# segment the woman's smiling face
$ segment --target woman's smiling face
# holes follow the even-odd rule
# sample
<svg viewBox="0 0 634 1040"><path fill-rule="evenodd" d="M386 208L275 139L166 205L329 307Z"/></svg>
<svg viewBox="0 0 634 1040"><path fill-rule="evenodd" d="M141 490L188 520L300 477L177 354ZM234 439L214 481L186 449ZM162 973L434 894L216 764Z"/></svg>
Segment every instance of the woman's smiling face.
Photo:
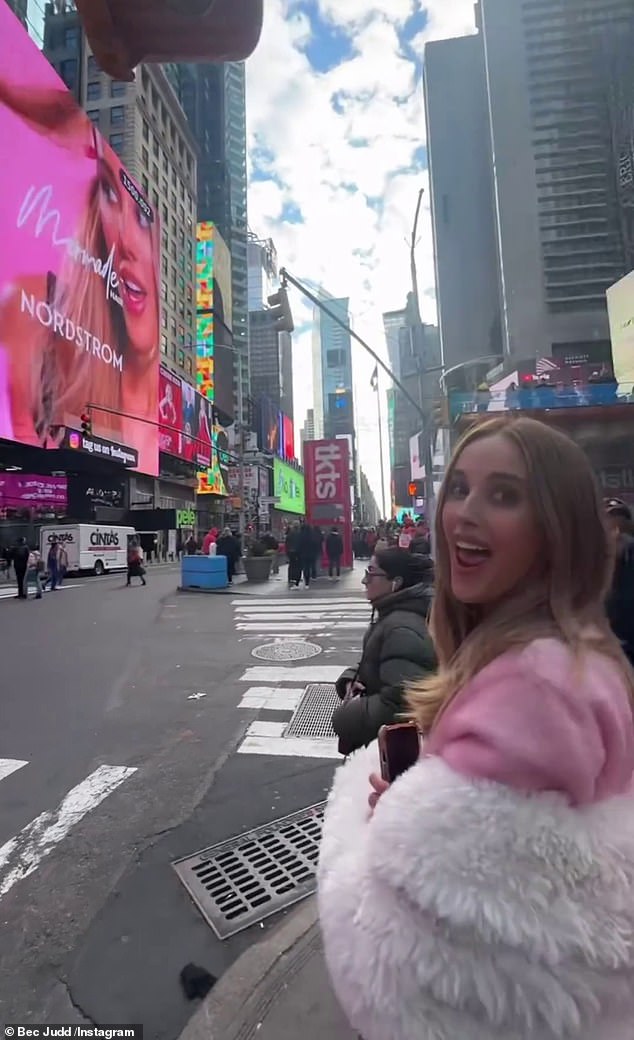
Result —
<svg viewBox="0 0 634 1040"><path fill-rule="evenodd" d="M526 465L519 449L510 439L501 433L471 441L457 459L448 481L441 519L442 530L447 543L451 572L451 585L454 596L462 603L477 605L493 604L503 598L539 567L542 542L530 498Z"/></svg>
<svg viewBox="0 0 634 1040"><path fill-rule="evenodd" d="M111 166L104 160L99 160L100 207L102 224L108 252L115 246L114 266L119 278L119 288L123 306L125 324L131 350L138 355L150 355L158 348L158 301L153 240L150 220L122 184Z"/></svg>

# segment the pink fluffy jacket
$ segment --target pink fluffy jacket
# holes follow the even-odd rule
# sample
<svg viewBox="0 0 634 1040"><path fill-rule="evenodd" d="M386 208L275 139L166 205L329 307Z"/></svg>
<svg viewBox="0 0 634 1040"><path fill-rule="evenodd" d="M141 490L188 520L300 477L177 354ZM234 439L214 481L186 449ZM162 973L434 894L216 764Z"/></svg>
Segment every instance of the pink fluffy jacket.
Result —
<svg viewBox="0 0 634 1040"><path fill-rule="evenodd" d="M325 952L334 988L353 1028L367 1040L634 1040L634 728L628 692L616 664L594 653L575 663L566 647L554 640L541 640L495 659L453 700L426 743L420 761L384 793L373 815L368 812L368 773L379 770L376 743L358 753L337 771L326 814L319 867L319 904Z"/></svg>

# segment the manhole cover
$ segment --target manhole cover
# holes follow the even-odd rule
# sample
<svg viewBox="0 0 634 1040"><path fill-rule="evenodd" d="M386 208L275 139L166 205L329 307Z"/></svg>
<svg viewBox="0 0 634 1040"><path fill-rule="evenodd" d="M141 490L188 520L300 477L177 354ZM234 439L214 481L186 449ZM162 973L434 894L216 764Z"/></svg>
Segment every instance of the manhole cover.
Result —
<svg viewBox="0 0 634 1040"><path fill-rule="evenodd" d="M276 643L266 644L256 648L252 652L252 656L259 659L274 661L293 661L309 659L318 655L322 652L322 648L316 644L303 641L285 641Z"/></svg>
<svg viewBox="0 0 634 1040"><path fill-rule="evenodd" d="M194 855L176 861L172 864L180 880L219 939L226 939L312 894L316 888L315 876L325 803L320 803L206 849Z"/></svg>
<svg viewBox="0 0 634 1040"><path fill-rule="evenodd" d="M284 737L303 737L320 738L333 740L336 736L332 727L332 715L341 702L336 692L335 684L308 684L300 702L284 733Z"/></svg>

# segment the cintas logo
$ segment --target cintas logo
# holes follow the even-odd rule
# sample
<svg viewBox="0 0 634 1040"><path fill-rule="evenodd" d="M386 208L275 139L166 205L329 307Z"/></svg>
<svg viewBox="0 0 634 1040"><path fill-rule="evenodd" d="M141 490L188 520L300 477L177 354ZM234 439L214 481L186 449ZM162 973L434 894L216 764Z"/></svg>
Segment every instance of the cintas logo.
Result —
<svg viewBox="0 0 634 1040"><path fill-rule="evenodd" d="M115 531L107 531L103 532L97 531L90 534L90 545L102 547L118 547L120 544L119 534Z"/></svg>
<svg viewBox="0 0 634 1040"><path fill-rule="evenodd" d="M315 492L316 498L322 500L335 500L339 495L338 482L342 480L341 465L343 458L342 448L335 442L318 445L314 452L314 470Z"/></svg>

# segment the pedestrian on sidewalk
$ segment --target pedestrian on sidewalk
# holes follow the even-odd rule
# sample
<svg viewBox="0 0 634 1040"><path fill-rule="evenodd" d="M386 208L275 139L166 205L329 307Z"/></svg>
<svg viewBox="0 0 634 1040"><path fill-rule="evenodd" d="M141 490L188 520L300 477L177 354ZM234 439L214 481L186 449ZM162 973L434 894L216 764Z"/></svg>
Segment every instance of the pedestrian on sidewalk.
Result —
<svg viewBox="0 0 634 1040"><path fill-rule="evenodd" d="M299 587L302 573L301 568L300 545L300 531L298 523L295 523L288 529L285 541L285 547L288 560L288 585L289 589Z"/></svg>
<svg viewBox="0 0 634 1040"><path fill-rule="evenodd" d="M26 540L24 536L20 536L17 540L16 544L12 552L12 560L15 572L18 593L16 599L27 599L27 588L26 579L30 552Z"/></svg>
<svg viewBox="0 0 634 1040"><path fill-rule="evenodd" d="M314 564L314 534L312 528L304 519L300 525L298 537L298 549L301 574L306 588L309 588Z"/></svg>
<svg viewBox="0 0 634 1040"><path fill-rule="evenodd" d="M232 533L230 528L226 527L217 541L216 545L217 555L226 557L227 561L227 573L229 585L232 585L237 563L240 558L240 544Z"/></svg>
<svg viewBox="0 0 634 1040"><path fill-rule="evenodd" d="M51 591L55 591L58 585L59 573L59 541L56 535L53 535L49 547L46 564L46 568L51 587Z"/></svg>
<svg viewBox="0 0 634 1040"><path fill-rule="evenodd" d="M44 564L39 551L35 550L30 553L25 588L28 596L28 587L31 581L35 586L36 594L35 599L41 599L43 593L42 578L44 574Z"/></svg>
<svg viewBox="0 0 634 1040"><path fill-rule="evenodd" d="M145 569L143 565L143 553L139 543L136 539L132 539L128 548L127 569L127 577L126 586L129 587L133 577L139 577L143 586L146 586L145 573Z"/></svg>
<svg viewBox="0 0 634 1040"><path fill-rule="evenodd" d="M343 540L338 528L334 525L326 539L326 548L329 564L329 576L331 580L336 575L338 580L341 575L341 563L344 547Z"/></svg>
<svg viewBox="0 0 634 1040"><path fill-rule="evenodd" d="M339 751L346 756L376 740L380 727L396 722L406 709L404 687L408 680L436 672L436 657L427 624L433 592L433 564L431 559L413 555L404 550L393 548L377 554L372 558L363 580L367 597L373 608L372 619L364 637L362 657L357 668L346 669L337 681L336 688L342 703L335 710L331 724L339 740Z"/></svg>
<svg viewBox="0 0 634 1040"><path fill-rule="evenodd" d="M579 446L555 429L525 417L488 420L472 428L459 443L441 488L436 515L436 584L431 623L440 664L437 675L411 683L408 702L424 739L418 761L390 784L380 777L376 743L353 757L337 772L325 815L319 862L319 902L325 952L334 988L353 1028L368 1040L630 1040L634 1018L634 677L606 616L604 603L612 568L612 546L591 464Z"/></svg>

